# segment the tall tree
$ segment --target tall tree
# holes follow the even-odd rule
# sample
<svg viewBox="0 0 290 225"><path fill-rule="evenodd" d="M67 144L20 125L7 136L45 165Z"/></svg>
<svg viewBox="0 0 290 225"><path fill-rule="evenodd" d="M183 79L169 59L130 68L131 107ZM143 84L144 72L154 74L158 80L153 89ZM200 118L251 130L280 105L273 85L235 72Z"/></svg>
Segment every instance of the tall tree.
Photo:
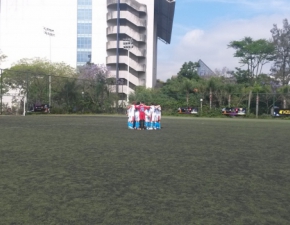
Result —
<svg viewBox="0 0 290 225"><path fill-rule="evenodd" d="M234 53L234 57L236 57L240 58L240 62L243 66L247 66L248 75L251 81L253 82L255 77L256 77L260 74L261 74L263 66L271 61L273 61L274 57L274 47L272 43L271 42L264 39L254 40L250 37L246 37L240 41L232 41L228 46L228 47L233 48L237 51Z"/></svg>
<svg viewBox="0 0 290 225"><path fill-rule="evenodd" d="M109 72L108 68L103 65L93 64L95 63L90 63L79 68L79 76L81 84L83 87L83 91L85 96L88 101L88 106L94 111L99 111L105 108L112 106L113 102L113 95L110 95L111 89L108 81L112 81L109 78Z"/></svg>
<svg viewBox="0 0 290 225"><path fill-rule="evenodd" d="M178 73L178 77L186 77L184 78L199 80L200 78L197 72L197 68L199 67L199 63L197 62L194 63L190 61L188 63L186 62L183 64L179 72Z"/></svg>
<svg viewBox="0 0 290 225"><path fill-rule="evenodd" d="M283 19L283 28L281 29L275 24L274 24L272 29L271 30L275 52L275 59L273 67L271 69L272 73L276 78L281 80L282 85L286 85L289 83L290 79L290 24L289 24L287 19Z"/></svg>
<svg viewBox="0 0 290 225"><path fill-rule="evenodd" d="M65 79L56 79L57 76L70 77L75 77L76 75L74 68L70 67L70 66L63 63L50 63L49 61L37 58L33 59L22 59L19 61L8 70L3 73L3 82L6 87L10 90L14 90L18 95L23 96L28 93L28 98L29 104L42 103L47 102L48 98L48 79L49 75L53 75L52 82L52 89L54 93L58 93L61 88L57 88L64 85Z"/></svg>

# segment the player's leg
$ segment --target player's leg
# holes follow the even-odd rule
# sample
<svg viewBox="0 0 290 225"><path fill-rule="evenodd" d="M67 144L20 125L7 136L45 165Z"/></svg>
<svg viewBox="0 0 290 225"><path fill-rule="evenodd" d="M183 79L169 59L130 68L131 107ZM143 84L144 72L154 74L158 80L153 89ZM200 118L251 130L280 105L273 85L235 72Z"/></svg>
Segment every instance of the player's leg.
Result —
<svg viewBox="0 0 290 225"><path fill-rule="evenodd" d="M128 119L128 128L130 129L134 129L133 125L134 117L135 116L130 115Z"/></svg>
<svg viewBox="0 0 290 225"><path fill-rule="evenodd" d="M144 120L142 118L140 121L140 129L143 130L144 128Z"/></svg>
<svg viewBox="0 0 290 225"><path fill-rule="evenodd" d="M157 116L156 122L157 120L156 124L157 122L156 129L161 129L161 124L160 120L161 122L161 117L159 113Z"/></svg>
<svg viewBox="0 0 290 225"><path fill-rule="evenodd" d="M139 112L135 112L135 125L134 129L140 129L140 125Z"/></svg>

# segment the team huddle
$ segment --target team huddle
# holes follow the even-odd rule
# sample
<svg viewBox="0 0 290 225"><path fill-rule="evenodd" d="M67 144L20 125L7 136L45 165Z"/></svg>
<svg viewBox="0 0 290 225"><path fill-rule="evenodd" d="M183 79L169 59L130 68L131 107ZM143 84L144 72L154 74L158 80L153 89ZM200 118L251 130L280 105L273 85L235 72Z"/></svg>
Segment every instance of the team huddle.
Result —
<svg viewBox="0 0 290 225"><path fill-rule="evenodd" d="M143 130L156 130L161 129L161 123L160 125L161 115L161 107L160 105L156 105L152 103L148 106L141 102L132 102L132 105L127 106L128 124L128 128L130 129Z"/></svg>

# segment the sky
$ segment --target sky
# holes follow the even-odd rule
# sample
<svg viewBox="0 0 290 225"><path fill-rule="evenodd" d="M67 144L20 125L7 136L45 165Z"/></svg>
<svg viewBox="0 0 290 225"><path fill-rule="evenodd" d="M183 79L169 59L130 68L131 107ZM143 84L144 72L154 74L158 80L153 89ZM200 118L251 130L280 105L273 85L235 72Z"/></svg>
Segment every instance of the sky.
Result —
<svg viewBox="0 0 290 225"><path fill-rule="evenodd" d="M157 79L165 81L178 73L183 64L190 61L196 62L200 59L209 67L213 70L221 70L226 67L230 70L240 66L238 58L233 57L234 50L227 47L231 41L240 40L247 36L251 37L255 40L260 39L270 39L271 35L270 31L273 27L273 24L277 24L279 28L282 28L283 19L288 19L290 23L290 0L176 0L175 12L173 24L171 43L167 45L159 40L158 47ZM17 16L12 18L10 15L5 15L6 22L16 20L21 21L22 26L17 30L11 28L5 37L2 33L0 40L0 50L9 49L3 52L8 56L7 61L0 65L2 69L14 63L20 58L29 58L37 53L39 57L44 57L53 61L62 61L60 52L64 52L68 55L74 55L75 40L68 41L66 35L71 33L76 34L76 26L66 28L67 20L74 20L74 16L66 13L70 11L76 12L76 7L68 3L76 0L48 0L34 1L33 5L30 3L34 0L0 0L5 1L12 10L16 11L29 5L32 10L24 11ZM55 29L57 35L53 38L43 35L43 26ZM49 8L52 1L59 6L58 9L53 11ZM269 64L264 67L264 72L268 73L271 65ZM18 34L25 32L29 39L25 39ZM75 64L75 57L71 57L72 61L67 63L72 65ZM28 19L22 21L24 13ZM10 46L2 47L9 42ZM36 43L35 39L42 40ZM62 9L67 9L64 14ZM6 9L1 9L3 13ZM76 25L76 20L72 23Z"/></svg>
<svg viewBox="0 0 290 225"><path fill-rule="evenodd" d="M240 67L239 59L234 57L234 49L228 48L228 44L232 41L239 41L246 37L251 37L255 40L262 39L271 40L271 30L276 23L281 29L285 18L290 22L290 0L176 0L175 11L172 34L172 38L169 46L159 42L158 57L158 73L157 78L164 81L178 73L183 64L190 61L196 62L200 59L210 68L214 71L226 68L233 71L236 67ZM265 64L263 72L268 73L271 66L270 64Z"/></svg>

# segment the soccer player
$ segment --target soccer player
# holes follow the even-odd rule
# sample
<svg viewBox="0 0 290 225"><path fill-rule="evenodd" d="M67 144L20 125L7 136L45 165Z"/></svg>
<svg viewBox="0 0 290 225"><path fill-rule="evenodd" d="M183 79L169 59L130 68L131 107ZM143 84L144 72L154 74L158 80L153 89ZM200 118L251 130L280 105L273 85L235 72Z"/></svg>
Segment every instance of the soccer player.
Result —
<svg viewBox="0 0 290 225"><path fill-rule="evenodd" d="M151 126L151 110L150 112L151 107L149 107L145 109L145 129L149 130Z"/></svg>
<svg viewBox="0 0 290 225"><path fill-rule="evenodd" d="M150 108L150 107L145 105L144 103L143 105L143 101L142 103L141 101L139 105L135 105L135 107L139 112L139 117L140 125L139 129L141 130L145 130L145 110Z"/></svg>
<svg viewBox="0 0 290 225"><path fill-rule="evenodd" d="M155 107L154 103L151 103L150 106L150 110L149 108L150 112L150 121L148 126L148 130L153 130L155 126Z"/></svg>
<svg viewBox="0 0 290 225"><path fill-rule="evenodd" d="M155 126L156 129L161 129L161 107L160 105L156 105L155 108L156 119L155 122L156 125Z"/></svg>
<svg viewBox="0 0 290 225"><path fill-rule="evenodd" d="M128 121L128 128L130 129L134 129L135 113L135 102L132 102L132 105L131 105L127 107Z"/></svg>
<svg viewBox="0 0 290 225"><path fill-rule="evenodd" d="M139 108L140 102L138 102L133 106L135 107L135 111L134 116L135 124L134 129L140 130L140 119L139 115L140 117Z"/></svg>

